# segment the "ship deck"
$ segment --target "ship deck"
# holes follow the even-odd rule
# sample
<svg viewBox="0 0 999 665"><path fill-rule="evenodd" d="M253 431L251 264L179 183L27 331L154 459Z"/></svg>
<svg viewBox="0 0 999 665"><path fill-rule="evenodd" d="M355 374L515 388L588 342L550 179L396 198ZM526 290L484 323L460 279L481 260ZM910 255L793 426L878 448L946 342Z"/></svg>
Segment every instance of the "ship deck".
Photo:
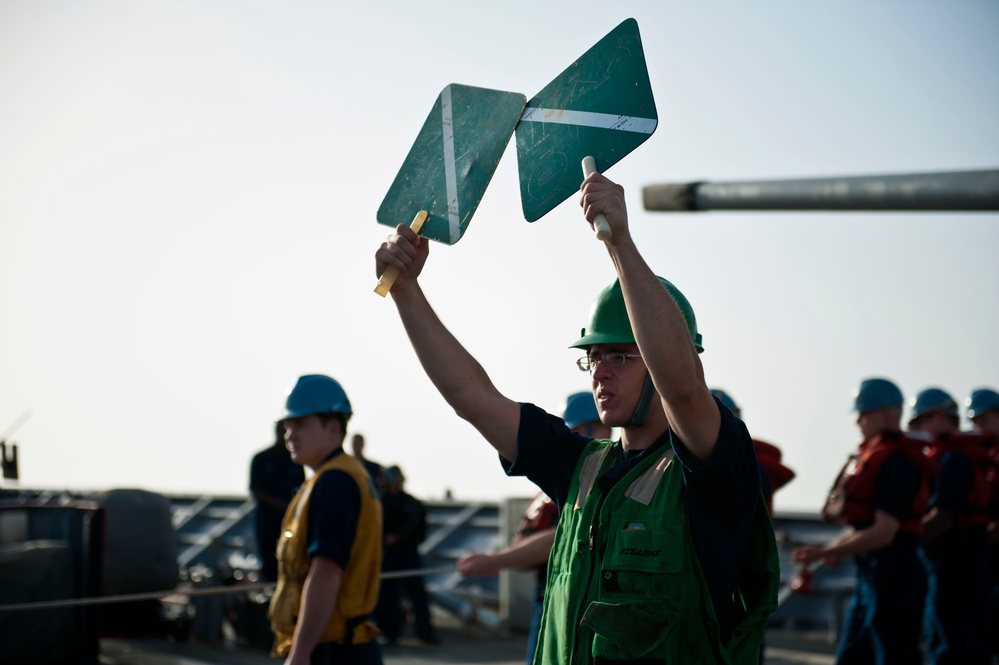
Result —
<svg viewBox="0 0 999 665"><path fill-rule="evenodd" d="M382 648L385 665L524 665L526 636L522 634L498 635L492 632L460 625L451 614L435 613L434 619L441 641L441 645L429 646L404 635L396 645ZM101 642L100 664L105 665L271 665L279 661L270 657L266 651L232 643L220 645L168 642L161 639L129 640L106 639ZM765 662L769 665L831 665L834 661L834 648L822 636L778 631L768 635Z"/></svg>

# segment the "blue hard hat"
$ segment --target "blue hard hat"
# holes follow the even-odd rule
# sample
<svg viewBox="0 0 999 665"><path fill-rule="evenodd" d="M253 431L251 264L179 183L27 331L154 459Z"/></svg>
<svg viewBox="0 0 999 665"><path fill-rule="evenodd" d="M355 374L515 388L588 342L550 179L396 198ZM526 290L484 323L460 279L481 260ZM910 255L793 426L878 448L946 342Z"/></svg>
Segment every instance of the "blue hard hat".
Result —
<svg viewBox="0 0 999 665"><path fill-rule="evenodd" d="M966 399L967 413L968 418L974 418L994 409L999 409L999 393L991 389L983 388L972 391L970 397Z"/></svg>
<svg viewBox="0 0 999 665"><path fill-rule="evenodd" d="M581 424L599 421L599 415L597 411L593 395L589 392L579 392L571 395L567 398L566 404L564 409L563 418L569 428L573 429Z"/></svg>
<svg viewBox="0 0 999 665"><path fill-rule="evenodd" d="M909 404L911 409L910 423L924 414L940 411L949 416L958 416L958 409L956 401L945 391L939 388L933 387L920 391L915 398L911 399Z"/></svg>
<svg viewBox="0 0 999 665"><path fill-rule="evenodd" d="M854 394L854 411L860 413L893 407L902 407L904 400L901 390L892 382L882 378L872 378L863 380L858 390Z"/></svg>
<svg viewBox="0 0 999 665"><path fill-rule="evenodd" d="M282 418L296 418L316 414L329 414L336 413L343 414L349 418L352 412L350 403L344 390L336 380L324 375L305 375L300 377L289 393L286 402L285 413Z"/></svg>
<svg viewBox="0 0 999 665"><path fill-rule="evenodd" d="M715 397L735 415L741 418L741 410L732 397L724 391L720 389L711 389L710 392Z"/></svg>

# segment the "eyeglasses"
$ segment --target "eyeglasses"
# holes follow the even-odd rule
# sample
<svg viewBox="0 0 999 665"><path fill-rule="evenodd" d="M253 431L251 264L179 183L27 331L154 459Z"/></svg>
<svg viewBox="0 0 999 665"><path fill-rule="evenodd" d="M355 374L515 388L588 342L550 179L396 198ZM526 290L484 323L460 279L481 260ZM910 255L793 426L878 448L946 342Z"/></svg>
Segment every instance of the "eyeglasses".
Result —
<svg viewBox="0 0 999 665"><path fill-rule="evenodd" d="M598 364L603 363L606 368L614 369L622 367L629 358L641 358L641 354L628 354L621 352L610 352L598 357L593 357L588 355L580 358L575 362L581 371L592 373L596 368Z"/></svg>

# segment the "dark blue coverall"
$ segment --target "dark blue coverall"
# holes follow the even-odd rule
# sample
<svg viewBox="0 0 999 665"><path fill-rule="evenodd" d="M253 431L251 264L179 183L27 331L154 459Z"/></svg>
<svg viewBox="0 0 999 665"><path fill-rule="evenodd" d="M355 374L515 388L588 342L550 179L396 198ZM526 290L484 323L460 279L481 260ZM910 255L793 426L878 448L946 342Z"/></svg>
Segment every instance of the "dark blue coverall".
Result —
<svg viewBox="0 0 999 665"><path fill-rule="evenodd" d="M926 572L921 553L921 536L899 531L892 542L884 548L855 556L856 582L853 598L848 609L836 659L838 665L920 665L922 661L919 643L927 585ZM882 465L875 480L875 510L880 510L903 522L910 519L916 495L922 483L922 472L901 452L896 452Z"/></svg>
<svg viewBox="0 0 999 665"><path fill-rule="evenodd" d="M924 549L929 573L929 589L926 606L925 627L928 661L936 665L988 665L990 658L989 614L990 608L990 575L985 524L968 524L958 526L926 543ZM930 506L945 509L954 517L968 516L968 498L975 480L975 473L971 460L963 453L952 450L943 455L940 462L940 473L933 479Z"/></svg>

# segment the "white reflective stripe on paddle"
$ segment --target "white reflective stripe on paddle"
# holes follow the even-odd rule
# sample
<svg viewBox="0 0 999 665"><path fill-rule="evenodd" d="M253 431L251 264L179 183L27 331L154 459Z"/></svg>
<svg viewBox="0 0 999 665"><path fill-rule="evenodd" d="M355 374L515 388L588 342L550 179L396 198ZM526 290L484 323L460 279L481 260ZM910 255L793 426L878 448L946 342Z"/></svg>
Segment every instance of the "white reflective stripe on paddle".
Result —
<svg viewBox="0 0 999 665"><path fill-rule="evenodd" d="M640 118L624 115L597 113L593 112L527 107L520 118L521 122L530 122L553 123L631 132L646 134L652 134L658 123L657 119Z"/></svg>
<svg viewBox="0 0 999 665"><path fill-rule="evenodd" d="M450 237L452 243L457 241L461 235L457 191L457 184L455 166L454 141L451 96L451 86L449 85L441 92L441 101L444 157L445 179Z"/></svg>

